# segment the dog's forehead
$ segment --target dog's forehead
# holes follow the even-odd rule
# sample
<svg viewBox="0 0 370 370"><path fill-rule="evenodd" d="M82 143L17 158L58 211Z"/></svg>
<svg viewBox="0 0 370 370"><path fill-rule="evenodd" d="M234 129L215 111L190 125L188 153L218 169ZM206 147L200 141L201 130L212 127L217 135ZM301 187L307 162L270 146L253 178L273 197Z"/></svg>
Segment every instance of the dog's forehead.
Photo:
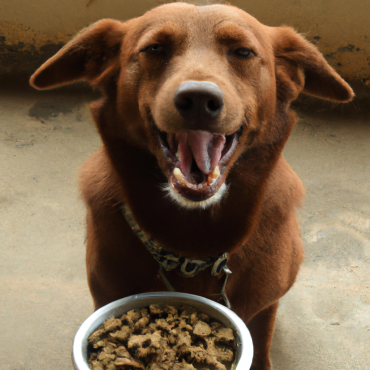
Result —
<svg viewBox="0 0 370 370"><path fill-rule="evenodd" d="M216 28L221 28L223 24L233 24L237 27L243 28L256 36L260 40L265 39L265 34L264 30L266 27L253 17L241 9L232 6L217 4L218 5L197 6L184 3L173 3L160 6L151 10L138 19L137 28L142 36L147 31L159 28L165 24L170 23L178 25L183 30L190 34L192 34L199 38L215 31Z"/></svg>
<svg viewBox="0 0 370 370"><path fill-rule="evenodd" d="M175 20L188 22L193 21L194 23L207 21L210 22L219 21L230 17L236 20L245 18L245 20L254 18L244 11L236 7L218 4L214 5L198 6L182 3L173 3L160 6L149 11L142 16L145 18L154 20L156 19L160 20L161 19Z"/></svg>

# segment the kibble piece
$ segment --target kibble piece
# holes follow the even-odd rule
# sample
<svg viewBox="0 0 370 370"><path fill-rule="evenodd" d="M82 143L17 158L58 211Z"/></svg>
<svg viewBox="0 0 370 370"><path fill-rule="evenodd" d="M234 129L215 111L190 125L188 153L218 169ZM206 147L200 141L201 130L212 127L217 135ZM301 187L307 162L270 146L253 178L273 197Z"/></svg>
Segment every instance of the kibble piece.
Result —
<svg viewBox="0 0 370 370"><path fill-rule="evenodd" d="M102 347L106 346L105 345L105 341L103 340L99 340L99 341L93 344L93 347L96 349Z"/></svg>
<svg viewBox="0 0 370 370"><path fill-rule="evenodd" d="M209 324L212 330L213 331L217 329L218 328L223 327L223 326L220 322L216 321L214 321Z"/></svg>
<svg viewBox="0 0 370 370"><path fill-rule="evenodd" d="M189 331L193 331L192 325L191 327L189 324L187 324L186 320L182 319L181 320L178 326L182 331L184 329Z"/></svg>
<svg viewBox="0 0 370 370"><path fill-rule="evenodd" d="M179 350L180 354L186 358L188 362L194 362L194 361L199 363L208 362L207 360L206 362L207 354L203 347L193 346L189 345L189 346L184 345L179 348Z"/></svg>
<svg viewBox="0 0 370 370"><path fill-rule="evenodd" d="M219 328L214 331L211 333L215 335L216 339L216 341L226 343L232 345L236 344L235 343L235 338L232 329L228 328Z"/></svg>
<svg viewBox="0 0 370 370"><path fill-rule="evenodd" d="M98 361L92 361L91 367L92 365L92 370L104 370L104 365Z"/></svg>
<svg viewBox="0 0 370 370"><path fill-rule="evenodd" d="M117 367L112 363L111 363L107 365L105 370L117 370Z"/></svg>
<svg viewBox="0 0 370 370"><path fill-rule="evenodd" d="M149 370L163 370L163 366L162 368L161 364L157 363L153 363L146 369Z"/></svg>
<svg viewBox="0 0 370 370"><path fill-rule="evenodd" d="M174 364L173 370L195 370L195 367L191 364L186 363L184 359L182 363L178 362Z"/></svg>
<svg viewBox="0 0 370 370"><path fill-rule="evenodd" d="M122 315L121 320L124 325L128 325L130 328L133 327L137 320L138 321L141 317L141 312L140 312L137 310L130 310L132 311L128 311L126 314Z"/></svg>
<svg viewBox="0 0 370 370"><path fill-rule="evenodd" d="M145 368L144 364L139 361L133 359L123 358L117 358L114 363L115 366L119 366L119 368L123 370L127 370L140 369L145 370Z"/></svg>
<svg viewBox="0 0 370 370"><path fill-rule="evenodd" d="M210 319L210 318L207 314L201 313L199 313L199 320L201 320L205 322L209 323Z"/></svg>
<svg viewBox="0 0 370 370"><path fill-rule="evenodd" d="M113 317L110 318L104 321L104 323L103 323L105 331L112 331L116 330L122 326L122 321Z"/></svg>
<svg viewBox="0 0 370 370"><path fill-rule="evenodd" d="M176 314L177 315L168 314L167 319L166 317L166 321L170 324L175 323L173 322L178 321L178 315Z"/></svg>
<svg viewBox="0 0 370 370"><path fill-rule="evenodd" d="M109 342L106 338L104 346L103 351L104 352L108 354L112 354L117 346L117 345L111 342Z"/></svg>
<svg viewBox="0 0 370 370"><path fill-rule="evenodd" d="M213 364L215 370L227 370L225 366L226 365L221 364L223 363L217 362Z"/></svg>
<svg viewBox="0 0 370 370"><path fill-rule="evenodd" d="M211 334L211 330L210 326L206 323L200 320L194 326L193 334L199 336L203 337L207 336Z"/></svg>
<svg viewBox="0 0 370 370"><path fill-rule="evenodd" d="M99 354L95 353L92 353L88 361L89 361L90 366L91 364L91 362L97 359L97 355Z"/></svg>
<svg viewBox="0 0 370 370"><path fill-rule="evenodd" d="M232 351L228 348L222 347L217 349L217 357L218 361L223 362L232 362L234 357L234 355Z"/></svg>
<svg viewBox="0 0 370 370"><path fill-rule="evenodd" d="M128 349L131 349L135 351L135 357L139 358L140 360L150 356L157 355L159 354L161 346L161 335L159 331L157 331L152 334L140 335L132 335L128 342Z"/></svg>
<svg viewBox="0 0 370 370"><path fill-rule="evenodd" d="M169 331L174 327L174 324L171 324L171 325L164 319L158 319L156 322L157 328L160 329L164 330Z"/></svg>
<svg viewBox="0 0 370 370"><path fill-rule="evenodd" d="M113 354L109 354L104 352L101 352L98 356L98 360L101 361L107 360L109 362L115 359L117 357Z"/></svg>
<svg viewBox="0 0 370 370"><path fill-rule="evenodd" d="M175 328L171 329L170 333L176 336L178 336L181 331L182 330L178 327L173 327Z"/></svg>
<svg viewBox="0 0 370 370"><path fill-rule="evenodd" d="M204 364L213 369L222 370L226 370L225 366L217 360L216 356L215 356L207 350L202 347L194 346L184 346L180 348L181 354L186 358L188 362L193 363L195 362L200 364Z"/></svg>
<svg viewBox="0 0 370 370"><path fill-rule="evenodd" d="M187 309L186 309L182 311L180 315L181 318L184 319L189 319L190 315L191 314L189 314Z"/></svg>
<svg viewBox="0 0 370 370"><path fill-rule="evenodd" d="M204 338L207 346L207 351L209 355L216 359L220 362L225 363L230 363L233 361L234 355L232 351L228 348L224 347L219 347L215 345L216 338L212 336Z"/></svg>
<svg viewBox="0 0 370 370"><path fill-rule="evenodd" d="M101 340L102 336L103 335L107 332L106 331L105 329L99 329L93 333L88 337L88 341L89 343L93 343L97 341Z"/></svg>
<svg viewBox="0 0 370 370"><path fill-rule="evenodd" d="M145 328L148 325L149 321L149 317L143 317L137 321L134 326L134 330L137 331L138 331Z"/></svg>
<svg viewBox="0 0 370 370"><path fill-rule="evenodd" d="M117 357L131 358L131 356L127 350L124 346L120 346L114 351Z"/></svg>
<svg viewBox="0 0 370 370"><path fill-rule="evenodd" d="M155 332L156 330L157 332L157 324L155 323L150 323L147 327L142 330L141 334L151 334Z"/></svg>
<svg viewBox="0 0 370 370"><path fill-rule="evenodd" d="M170 344L171 345L175 345L177 341L176 335L175 337L173 334L169 334L167 338L167 339Z"/></svg>
<svg viewBox="0 0 370 370"><path fill-rule="evenodd" d="M164 348L158 360L158 363L165 367L171 366L175 363L176 359L176 351L172 349L167 347L168 348Z"/></svg>
<svg viewBox="0 0 370 370"><path fill-rule="evenodd" d="M138 310L134 310L136 309L129 311L127 313L127 317L133 321L135 322L141 318L142 316L141 317L141 312Z"/></svg>
<svg viewBox="0 0 370 370"><path fill-rule="evenodd" d="M186 346L190 346L191 344L191 337L189 333L185 331L186 332L180 332L178 335L178 339L176 347L178 348L185 345Z"/></svg>
<svg viewBox="0 0 370 370"><path fill-rule="evenodd" d="M123 326L120 328L122 329L110 334L110 336L120 341L124 341L123 342L127 341L133 330L128 326Z"/></svg>
<svg viewBox="0 0 370 370"><path fill-rule="evenodd" d="M159 315L163 313L163 310L160 305L150 305L149 308L151 314L155 315Z"/></svg>
<svg viewBox="0 0 370 370"><path fill-rule="evenodd" d="M199 319L198 320L198 316L197 312L195 312L191 314L190 319L190 324L192 325L196 324L196 323Z"/></svg>
<svg viewBox="0 0 370 370"><path fill-rule="evenodd" d="M146 308L142 308L144 309L141 309L141 315L144 319L144 317L148 317L149 318L150 316L147 309Z"/></svg>
<svg viewBox="0 0 370 370"><path fill-rule="evenodd" d="M168 314L173 315L173 316L178 314L178 310L175 307L171 306L167 306L164 308L164 312L166 312Z"/></svg>

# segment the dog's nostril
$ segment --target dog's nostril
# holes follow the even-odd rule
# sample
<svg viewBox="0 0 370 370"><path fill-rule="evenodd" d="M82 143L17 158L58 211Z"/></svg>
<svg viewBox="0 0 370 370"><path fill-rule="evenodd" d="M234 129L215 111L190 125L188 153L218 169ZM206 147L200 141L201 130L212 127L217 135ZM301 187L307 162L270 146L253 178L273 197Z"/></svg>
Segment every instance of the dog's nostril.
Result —
<svg viewBox="0 0 370 370"><path fill-rule="evenodd" d="M191 110L193 106L193 102L191 98L182 96L183 97L179 97L176 101L175 99L175 104L178 109L185 111Z"/></svg>
<svg viewBox="0 0 370 370"><path fill-rule="evenodd" d="M209 102L208 100L207 107L208 109L213 112L218 110L219 109L221 104L219 104L215 101L214 100L210 100Z"/></svg>

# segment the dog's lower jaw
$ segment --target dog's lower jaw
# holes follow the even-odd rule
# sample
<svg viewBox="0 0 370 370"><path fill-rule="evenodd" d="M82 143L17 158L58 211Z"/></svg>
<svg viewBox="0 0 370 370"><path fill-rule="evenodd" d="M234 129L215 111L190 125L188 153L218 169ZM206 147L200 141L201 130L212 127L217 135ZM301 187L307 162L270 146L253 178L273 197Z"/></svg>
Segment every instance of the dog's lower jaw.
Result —
<svg viewBox="0 0 370 370"><path fill-rule="evenodd" d="M189 209L206 209L219 203L225 196L227 192L228 188L224 182L216 193L211 197L205 200L199 201L194 201L187 199L182 196L168 183L163 186L163 190L166 192L166 196L173 202L182 208Z"/></svg>

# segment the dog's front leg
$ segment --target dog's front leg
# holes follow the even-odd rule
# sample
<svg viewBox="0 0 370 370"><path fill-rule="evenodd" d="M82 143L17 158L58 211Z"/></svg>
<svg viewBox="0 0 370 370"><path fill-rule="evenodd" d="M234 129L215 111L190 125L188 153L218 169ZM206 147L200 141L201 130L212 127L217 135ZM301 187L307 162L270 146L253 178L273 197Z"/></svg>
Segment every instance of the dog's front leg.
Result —
<svg viewBox="0 0 370 370"><path fill-rule="evenodd" d="M145 292L165 290L165 287L158 276L158 264L153 258L125 221L119 207L114 207L107 209L102 208L96 209L88 206L87 221L87 249L86 260L88 283L94 302L95 310L111 302L124 297Z"/></svg>
<svg viewBox="0 0 370 370"><path fill-rule="evenodd" d="M260 312L255 316L252 319L247 326L251 334L254 346L254 356L252 365L251 370L268 370L272 369L270 358L270 348L273 334L276 315L277 310L278 306L278 301Z"/></svg>

